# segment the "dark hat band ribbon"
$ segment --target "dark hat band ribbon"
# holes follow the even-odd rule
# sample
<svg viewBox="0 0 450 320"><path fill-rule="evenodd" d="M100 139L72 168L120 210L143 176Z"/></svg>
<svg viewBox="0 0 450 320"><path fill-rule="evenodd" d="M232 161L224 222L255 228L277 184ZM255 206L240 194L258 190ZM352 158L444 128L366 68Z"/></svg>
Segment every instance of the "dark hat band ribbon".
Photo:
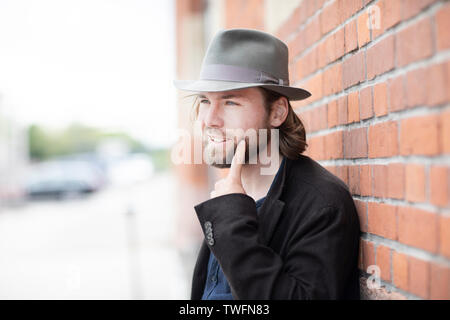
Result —
<svg viewBox="0 0 450 320"><path fill-rule="evenodd" d="M200 80L209 80L232 81L252 83L260 83L264 84L266 83L270 84L270 83L289 86L289 80L285 79L277 78L270 74L265 72L243 67L231 65L216 64L203 65L200 75Z"/></svg>

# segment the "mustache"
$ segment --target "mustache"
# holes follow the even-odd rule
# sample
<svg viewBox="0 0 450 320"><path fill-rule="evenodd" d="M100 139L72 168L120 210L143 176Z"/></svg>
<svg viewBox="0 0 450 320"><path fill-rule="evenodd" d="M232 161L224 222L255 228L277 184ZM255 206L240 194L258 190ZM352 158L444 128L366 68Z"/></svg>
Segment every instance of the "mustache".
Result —
<svg viewBox="0 0 450 320"><path fill-rule="evenodd" d="M221 130L213 129L205 129L204 133L204 137L206 138L209 136L215 137L223 139L233 139L235 138L235 134L233 133L233 129L227 129L225 132Z"/></svg>

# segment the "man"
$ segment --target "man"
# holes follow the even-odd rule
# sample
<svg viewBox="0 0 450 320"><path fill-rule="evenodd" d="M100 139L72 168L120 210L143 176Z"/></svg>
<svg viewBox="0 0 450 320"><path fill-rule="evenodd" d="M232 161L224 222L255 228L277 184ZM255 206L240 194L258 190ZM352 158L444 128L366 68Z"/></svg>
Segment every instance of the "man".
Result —
<svg viewBox="0 0 450 320"><path fill-rule="evenodd" d="M210 198L194 207L205 235L194 271L191 299L359 299L359 274L357 266L360 233L358 216L351 196L345 184L315 161L302 154L307 145L303 125L292 109L289 100L301 100L311 95L306 90L289 86L288 63L288 48L282 41L264 32L247 29L232 29L219 32L209 45L198 81L174 81L178 88L198 93L194 111L201 125L205 146L205 160L213 166L230 168L227 176L216 183ZM266 129L270 130L267 141L259 136L252 152L250 139L241 133L250 130L259 131ZM264 152L279 169L269 174L260 174L270 164L261 162Z"/></svg>

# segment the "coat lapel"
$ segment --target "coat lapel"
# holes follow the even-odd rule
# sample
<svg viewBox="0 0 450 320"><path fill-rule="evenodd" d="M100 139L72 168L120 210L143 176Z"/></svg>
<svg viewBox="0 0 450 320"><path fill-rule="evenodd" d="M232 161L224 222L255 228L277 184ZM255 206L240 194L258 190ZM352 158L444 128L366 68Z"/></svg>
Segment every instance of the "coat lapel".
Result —
<svg viewBox="0 0 450 320"><path fill-rule="evenodd" d="M201 299L203 292L207 274L207 267L210 251L205 240L203 240L200 249L197 259L196 264L194 268L192 285L191 292L191 300L197 300Z"/></svg>
<svg viewBox="0 0 450 320"><path fill-rule="evenodd" d="M259 236L261 244L266 245L270 242L274 231L279 219L281 216L285 203L279 199L282 193L285 183L285 181L290 162L288 158L286 158L282 166L280 174L276 178L271 187L264 202L259 211L258 217L259 225Z"/></svg>

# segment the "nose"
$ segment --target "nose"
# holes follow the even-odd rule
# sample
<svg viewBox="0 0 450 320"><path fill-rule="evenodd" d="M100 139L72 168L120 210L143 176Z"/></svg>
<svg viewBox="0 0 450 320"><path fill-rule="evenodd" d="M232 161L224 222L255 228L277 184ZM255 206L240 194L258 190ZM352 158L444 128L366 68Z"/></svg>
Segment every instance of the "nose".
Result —
<svg viewBox="0 0 450 320"><path fill-rule="evenodd" d="M221 112L221 109L218 103L212 102L211 103L209 107L206 112L205 119L204 117L204 122L207 127L212 127L219 128L223 127L223 120Z"/></svg>

